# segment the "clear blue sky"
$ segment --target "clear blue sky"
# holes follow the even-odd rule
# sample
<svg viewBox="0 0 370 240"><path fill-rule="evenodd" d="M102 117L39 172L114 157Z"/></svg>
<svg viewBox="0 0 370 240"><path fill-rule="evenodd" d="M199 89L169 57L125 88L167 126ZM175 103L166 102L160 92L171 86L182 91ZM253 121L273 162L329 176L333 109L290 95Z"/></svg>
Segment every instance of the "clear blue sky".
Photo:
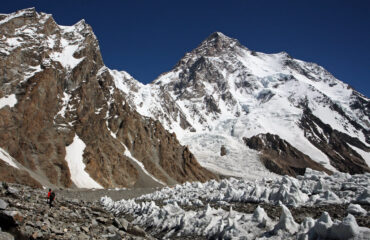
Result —
<svg viewBox="0 0 370 240"><path fill-rule="evenodd" d="M219 31L238 40L249 49L270 53L285 51L295 58L320 64L339 79L349 84L369 98L370 91L370 1L365 0L361 1L351 0L342 1L274 0L251 0L204 1L154 0L105 0L65 0L61 1L47 0L13 0L1 2L0 12L7 13L33 6L39 11L51 13L59 25L71 25L83 18L91 25L99 40L104 62L110 68L127 71L137 79L145 83L153 81L158 75L171 69L184 54L194 48L212 32Z"/></svg>

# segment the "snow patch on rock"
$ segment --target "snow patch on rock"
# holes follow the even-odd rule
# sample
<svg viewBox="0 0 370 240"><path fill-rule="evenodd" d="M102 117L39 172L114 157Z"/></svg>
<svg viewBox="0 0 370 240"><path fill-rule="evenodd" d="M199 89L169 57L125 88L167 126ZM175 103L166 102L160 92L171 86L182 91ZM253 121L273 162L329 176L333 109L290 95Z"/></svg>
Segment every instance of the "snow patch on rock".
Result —
<svg viewBox="0 0 370 240"><path fill-rule="evenodd" d="M53 52L50 54L50 58L61 63L62 66L67 69L72 69L78 65L84 58L75 58L73 55L79 47L78 45L70 45L68 41L62 38L61 41L61 45L62 51L60 52Z"/></svg>
<svg viewBox="0 0 370 240"><path fill-rule="evenodd" d="M125 149L124 155L132 160L137 164L139 165L139 166L145 174L152 178L155 181L159 183L164 186L166 185L166 184L156 178L146 170L144 164L138 160L134 157L133 157L131 153L128 149L126 145L124 145L121 141L121 143ZM110 131L113 137L116 138L114 133L113 133Z"/></svg>
<svg viewBox="0 0 370 240"><path fill-rule="evenodd" d="M16 160L12 157L10 156L8 152L1 148L0 149L0 159L4 161L10 165L11 166L15 168L19 169L19 168L16 163Z"/></svg>
<svg viewBox="0 0 370 240"><path fill-rule="evenodd" d="M14 107L17 103L17 99L15 94L11 94L11 95L0 98L0 109L6 106L9 106L10 108Z"/></svg>
<svg viewBox="0 0 370 240"><path fill-rule="evenodd" d="M83 156L84 150L86 146L84 142L79 138L77 134L75 134L73 141L70 145L66 147L66 156L65 158L68 164L70 171L72 180L75 185L80 188L104 188L93 179L90 176L85 170L85 165L83 161Z"/></svg>

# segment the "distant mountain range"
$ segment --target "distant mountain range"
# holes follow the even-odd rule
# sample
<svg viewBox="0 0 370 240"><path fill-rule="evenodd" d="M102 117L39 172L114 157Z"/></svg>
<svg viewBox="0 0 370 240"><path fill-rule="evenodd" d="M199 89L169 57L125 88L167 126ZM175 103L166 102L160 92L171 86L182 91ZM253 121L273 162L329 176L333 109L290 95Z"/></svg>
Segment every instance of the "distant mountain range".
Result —
<svg viewBox="0 0 370 240"><path fill-rule="evenodd" d="M0 16L0 160L0 179L36 186L52 186L98 188L103 187L134 187L170 185L187 181L204 181L226 175L253 179L283 174L295 176L303 173L307 167L326 172L340 171L352 174L370 172L370 106L369 99L334 77L323 68L316 64L294 59L286 53L266 54L249 50L237 41L218 32L212 34L195 49L184 56L171 71L163 74L151 83L144 85L123 71L111 70L104 65L97 40L90 26L83 20L70 27L57 25L51 15L37 12L32 8Z"/></svg>

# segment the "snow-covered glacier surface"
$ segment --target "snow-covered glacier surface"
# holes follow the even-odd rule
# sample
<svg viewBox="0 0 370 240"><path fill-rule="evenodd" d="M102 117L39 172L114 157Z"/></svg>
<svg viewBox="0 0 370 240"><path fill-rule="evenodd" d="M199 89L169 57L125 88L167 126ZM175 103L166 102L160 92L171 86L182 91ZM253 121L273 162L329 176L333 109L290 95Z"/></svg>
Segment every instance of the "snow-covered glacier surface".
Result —
<svg viewBox="0 0 370 240"><path fill-rule="evenodd" d="M248 148L241 139L238 139L231 136L219 134L215 134L203 132L204 133L195 133L182 136L181 143L188 146L193 154L195 155L202 166L212 171L223 175L244 178L250 180L261 179L265 177L275 178L277 175L267 170L266 168L259 159L257 151ZM226 155L222 156L220 154L220 146L225 146Z"/></svg>
<svg viewBox="0 0 370 240"><path fill-rule="evenodd" d="M307 169L306 174L297 179L287 176L250 181L243 179L224 179L218 182L213 180L205 183L195 182L163 188L159 191L139 197L135 199L114 201L108 197L103 197L100 202L106 209L118 215L130 214L134 217L133 224L138 224L156 234L162 234L163 238L198 236L215 239L370 239L370 228L359 226L356 220L357 216L369 217L370 213L361 206L370 206L370 174L352 175L340 173L336 173L330 176L323 173ZM298 224L290 210L302 207L328 206L329 205L348 205L345 218L333 220L327 212L322 211L321 217L314 219L308 216ZM232 208L238 204L254 203L256 207L252 213L243 212ZM280 218L270 217L262 206L272 206L281 210Z"/></svg>

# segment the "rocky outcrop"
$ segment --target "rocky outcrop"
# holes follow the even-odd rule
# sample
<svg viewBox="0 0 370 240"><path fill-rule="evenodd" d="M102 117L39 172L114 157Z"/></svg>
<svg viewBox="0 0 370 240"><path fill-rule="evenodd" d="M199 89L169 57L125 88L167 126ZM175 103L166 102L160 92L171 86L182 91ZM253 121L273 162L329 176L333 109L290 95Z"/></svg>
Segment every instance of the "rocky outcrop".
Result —
<svg viewBox="0 0 370 240"><path fill-rule="evenodd" d="M108 93L113 80L108 71L107 71L98 76L101 88L107 88L107 102L113 101L109 109L109 116L116 116L108 120L107 125L109 130L116 138L118 145L123 146L137 159L140 159L146 169L158 179L168 184L174 184L178 182L193 181L197 180L204 181L211 178L215 178L216 176L199 165L192 153L185 147L180 145L175 134L171 134L164 129L160 122L149 118L144 118L141 116L127 104L123 104L124 100L118 92L114 95L115 99L111 100Z"/></svg>
<svg viewBox="0 0 370 240"><path fill-rule="evenodd" d="M220 100L224 101L228 107L233 108L236 103L235 99L231 93L225 77L221 74L219 70L224 67L228 68L227 63L222 61L215 64L211 61L212 57L217 57L224 54L232 57L232 55L236 53L237 48L242 47L237 40L229 38L219 32L215 32L207 38L195 49L184 56L176 65L172 71L179 72L178 78L164 85L165 89L170 92L173 92L176 97L176 100L191 100L194 107L194 115L202 115L203 110L208 115L214 115L215 117L221 113L219 106ZM215 99L212 91L222 94ZM153 83L157 84L161 84L161 76ZM197 111L198 105L202 105L204 106L201 111ZM200 117L200 121L202 124L202 117Z"/></svg>
<svg viewBox="0 0 370 240"><path fill-rule="evenodd" d="M301 120L300 125L304 131L305 137L316 147L326 154L330 160L331 165L340 171L352 174L370 172L370 170L362 156L355 151L350 145L354 146L366 152L370 152L370 148L358 139L352 137L347 134L334 129L330 125L323 123L320 119L313 115L310 109L306 106ZM368 131L362 128L359 130Z"/></svg>
<svg viewBox="0 0 370 240"><path fill-rule="evenodd" d="M41 188L42 186L38 181L31 177L29 173L27 171L18 169L11 167L4 162L0 160L0 171L1 181L3 181L21 184L28 185L32 187L34 187Z"/></svg>
<svg viewBox="0 0 370 240"><path fill-rule="evenodd" d="M200 166L186 147L180 145L175 136L164 129L159 122L143 117L128 105L123 93L117 88L109 71L104 71L105 67L99 50L98 42L91 28L83 20L70 27L63 27L56 24L51 15L36 12L35 9L28 9L4 16L0 23L0 28L5 37L0 39L1 52L0 57L0 99L13 96L17 103L0 107L0 147L7 151L22 167L41 177L28 182L32 185L44 185L70 187L86 187L73 181L71 166L66 161L67 150L76 137L83 143L78 146L82 152L82 157L75 151L71 152L72 162L81 157L88 175L103 187L158 186L196 180L205 181L216 176ZM4 174L0 178L12 180ZM0 168L10 166L2 164Z"/></svg>
<svg viewBox="0 0 370 240"><path fill-rule="evenodd" d="M224 156L227 155L227 150L225 146L223 144L220 149L220 156Z"/></svg>
<svg viewBox="0 0 370 240"><path fill-rule="evenodd" d="M282 139L277 135L268 133L266 134L261 134L254 136L250 138L243 138L246 145L250 148L260 151L260 159L267 169L275 173L282 175L286 175L295 176L304 174L306 168L310 168L316 170L323 171L327 173L331 174L331 171L314 161L311 158L292 146L291 144L286 141Z"/></svg>

